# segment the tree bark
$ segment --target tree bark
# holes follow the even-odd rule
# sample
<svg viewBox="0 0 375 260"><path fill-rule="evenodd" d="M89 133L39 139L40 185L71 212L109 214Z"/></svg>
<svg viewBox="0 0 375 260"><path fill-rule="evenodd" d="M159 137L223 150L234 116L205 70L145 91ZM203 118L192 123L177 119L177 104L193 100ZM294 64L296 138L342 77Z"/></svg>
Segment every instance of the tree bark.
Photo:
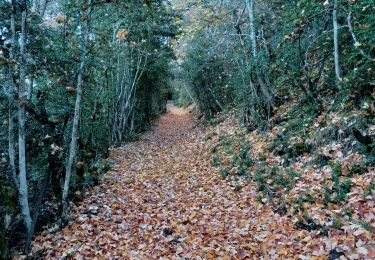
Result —
<svg viewBox="0 0 375 260"><path fill-rule="evenodd" d="M341 81L341 70L339 60L339 48L338 31L337 12L337 0L333 0L333 11L332 15L333 23L333 28L334 48L334 57L335 69L336 79L338 82Z"/></svg>
<svg viewBox="0 0 375 260"><path fill-rule="evenodd" d="M81 106L82 90L83 80L83 76L87 61L88 51L89 36L90 30L89 30L91 11L91 0L88 1L88 9L86 12L86 1L84 0L82 11L82 16L81 20L85 16L86 21L82 28L84 40L82 44L82 53L80 65L77 78L77 92L75 106L70 145L68 161L66 167L66 172L64 185L62 198L63 210L63 217L65 217L67 213L68 209L68 205L67 200L69 192L70 182L72 171L73 166L76 154L76 149L78 133L78 129L80 116Z"/></svg>
<svg viewBox="0 0 375 260"><path fill-rule="evenodd" d="M267 114L268 118L270 116L273 104L273 94L269 87L267 77L260 67L257 63L258 54L257 47L256 34L254 14L254 4L255 0L246 0L246 5L248 12L249 19L250 25L250 36L252 51L252 56L254 61L254 65L253 67L255 71L256 75L256 79L253 81L256 85L256 92L260 92L255 95L263 95L264 101L266 105Z"/></svg>
<svg viewBox="0 0 375 260"><path fill-rule="evenodd" d="M9 114L8 121L8 148L10 171L11 175L16 186L19 188L19 183L16 172L15 157L15 144L14 139L15 117L14 115L15 111L15 96L14 75L14 71L11 64L8 71L9 75L8 82L8 95L9 93L8 100L8 116ZM12 1L11 24L11 36L10 59L13 64L15 62L16 46L16 36L15 21L16 11L15 4L15 0Z"/></svg>
<svg viewBox="0 0 375 260"><path fill-rule="evenodd" d="M255 59L257 56L256 36L255 30L254 15L254 0L246 0L246 4L248 11L249 18L250 24L250 35L252 46L252 50L253 58Z"/></svg>
<svg viewBox="0 0 375 260"><path fill-rule="evenodd" d="M30 101L31 101L33 92L34 80L34 76L33 78L32 76L31 81L28 87L27 96L27 100Z"/></svg>
<svg viewBox="0 0 375 260"><path fill-rule="evenodd" d="M49 182L50 176L52 171L48 170L50 171L47 171L46 175L43 181L42 186L36 200L33 212L33 216L30 230L27 235L25 245L25 250L26 252L31 243L33 235L34 234L37 222L39 216L43 198L47 188L47 186Z"/></svg>
<svg viewBox="0 0 375 260"><path fill-rule="evenodd" d="M26 163L26 145L25 138L26 140L25 131L25 110L26 98L25 94L26 84L26 68L25 53L27 32L26 31L27 9L27 4L26 0L24 0L22 4L21 36L20 43L20 55L19 70L20 74L19 78L18 101L18 128L19 132L18 134L19 162L19 201L24 221L28 234L30 233L31 229L32 222L29 205L28 196L27 172Z"/></svg>

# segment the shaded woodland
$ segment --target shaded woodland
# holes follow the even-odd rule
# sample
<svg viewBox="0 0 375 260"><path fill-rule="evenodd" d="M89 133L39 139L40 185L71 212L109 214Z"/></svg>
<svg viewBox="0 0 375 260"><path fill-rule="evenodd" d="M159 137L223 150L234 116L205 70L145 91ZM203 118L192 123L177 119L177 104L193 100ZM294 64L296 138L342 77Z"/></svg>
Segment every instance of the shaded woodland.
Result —
<svg viewBox="0 0 375 260"><path fill-rule="evenodd" d="M198 159L211 163L212 171L232 185L237 192L250 185L257 188L256 200L267 209L293 220L293 228L323 234L330 241L336 234L355 226L351 232L364 232L352 239L358 245L346 251L340 247L322 250L330 260L344 255L354 259L370 257L375 251L369 243L373 237L375 217L371 209L374 205L375 129L375 4L373 0L282 1L248 0L134 0L0 0L0 161L0 258L6 258L16 251L28 252L34 236L52 225L62 228L71 222L70 212L115 164L108 157L115 147L139 140L140 134L151 129L155 121L166 112L167 101L173 99L176 105L189 108L196 118L196 126L205 129L195 135L200 138L210 150L210 156ZM194 139L190 136L191 146L186 149L193 149ZM242 257L234 251L229 256ZM351 240L343 237L339 244ZM259 255L249 253L244 258ZM223 256L212 253L211 258ZM190 128L183 128L187 136ZM180 121L172 117L171 123ZM176 139L174 145L183 141Z"/></svg>
<svg viewBox="0 0 375 260"><path fill-rule="evenodd" d="M148 129L153 119L165 111L170 79L169 63L174 56L171 46L171 39L178 33L174 15L163 1L1 1L0 28L1 95L1 186L1 247L7 246L5 241L17 241L20 233L27 233L29 241L36 227L58 218L62 211L68 209L68 201L78 197L79 192L97 183L99 177L109 166L105 159L109 148L135 138L139 132Z"/></svg>

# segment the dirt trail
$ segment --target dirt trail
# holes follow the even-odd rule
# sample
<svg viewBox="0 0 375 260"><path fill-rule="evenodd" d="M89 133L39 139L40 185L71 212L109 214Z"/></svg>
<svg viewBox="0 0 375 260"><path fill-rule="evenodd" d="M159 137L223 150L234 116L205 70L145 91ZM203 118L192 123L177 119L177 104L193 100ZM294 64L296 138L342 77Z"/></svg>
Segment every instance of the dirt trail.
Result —
<svg viewBox="0 0 375 260"><path fill-rule="evenodd" d="M93 258L108 259L176 259L197 257L197 259L243 259L268 255L270 259L285 256L289 253L297 255L305 249L310 251L306 233L300 233L300 240L287 235L293 232L298 234L289 220L256 201L255 185L246 185L240 192L236 192L236 185L230 181L221 179L217 169L211 167L209 160L210 149L203 140L204 133L194 125L194 121L187 112L170 106L168 114L160 118L154 130L143 135L139 141L128 144L112 152L111 158L117 165L103 177L101 184L86 194L86 198L72 210L73 221L66 228L53 234L47 230L35 239L33 245L33 252L42 252L45 258L60 258L66 256L76 259ZM283 245L278 246L281 240Z"/></svg>

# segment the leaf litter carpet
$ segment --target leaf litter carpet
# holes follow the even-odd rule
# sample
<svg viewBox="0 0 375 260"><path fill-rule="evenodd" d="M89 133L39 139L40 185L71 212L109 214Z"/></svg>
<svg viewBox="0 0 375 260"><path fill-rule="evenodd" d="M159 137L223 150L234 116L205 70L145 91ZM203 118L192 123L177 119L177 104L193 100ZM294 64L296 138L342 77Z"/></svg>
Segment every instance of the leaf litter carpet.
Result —
<svg viewBox="0 0 375 260"><path fill-rule="evenodd" d="M73 208L71 212L72 221L64 229L54 232L46 230L34 239L32 252L42 254L45 259L245 259L326 259L327 253L335 246L333 242L304 230L297 230L289 218L276 213L269 207L258 202L256 185L247 185L237 192L235 182L222 179L217 169L212 167L210 161L210 147L204 140L204 131L195 126L193 118L185 111L169 106L169 113L161 118L153 131L144 134L139 141L128 144L112 152L111 159L116 163L115 167L104 176L100 185L85 194L85 199Z"/></svg>

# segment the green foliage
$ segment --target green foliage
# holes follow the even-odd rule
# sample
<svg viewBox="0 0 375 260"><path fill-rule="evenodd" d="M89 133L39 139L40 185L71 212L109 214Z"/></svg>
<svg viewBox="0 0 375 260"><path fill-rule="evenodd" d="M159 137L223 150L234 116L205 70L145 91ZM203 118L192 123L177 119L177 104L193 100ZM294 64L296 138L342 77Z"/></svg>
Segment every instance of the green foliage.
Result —
<svg viewBox="0 0 375 260"><path fill-rule="evenodd" d="M362 145L362 151L366 153L367 155L366 162L370 165L375 165L375 140L372 140L372 143L367 146Z"/></svg>
<svg viewBox="0 0 375 260"><path fill-rule="evenodd" d="M7 242L8 232L7 228L4 224L10 221L11 216L17 213L18 207L17 201L18 203L17 193L13 183L7 178L4 169L0 162L0 258L6 259L8 255L8 240Z"/></svg>
<svg viewBox="0 0 375 260"><path fill-rule="evenodd" d="M311 218L306 215L304 215L303 218L299 219L295 224L295 226L299 229L303 229L309 231L320 229L323 229L323 232L326 233L327 233L326 227L323 227L315 223Z"/></svg>
<svg viewBox="0 0 375 260"><path fill-rule="evenodd" d="M89 188L98 183L100 177L110 166L104 159L108 156L110 147L132 140L141 132L148 129L156 118L165 111L168 95L171 91L171 62L175 59L172 47L172 41L179 31L176 21L176 15L170 4L160 0L152 0L145 4L141 1L93 1L91 20L82 10L87 7L77 0L55 1L47 6L46 14L42 18L42 12L34 1L26 1L28 13L26 55L26 79L30 93L30 97L26 105L26 153L30 202L35 201L47 172L52 174L43 202L61 197L62 186L64 181L66 161L68 157L73 115L76 99L77 74L83 73L83 88L77 146L77 153L73 169L74 175L70 194L72 198L76 191ZM5 91L0 92L0 123L5 127L0 127L0 159L7 160L8 126L8 104L7 97L9 85L8 75L11 62L7 61L11 39L9 2L0 1L0 84ZM0 205L1 216L5 212L13 217L18 214L18 205L10 203L3 205L4 201L17 201L15 191L10 181L2 176L0 180L1 196L5 196ZM19 63L21 19L21 2L16 8L16 62ZM82 53L83 35L82 28L88 19L90 27L88 53ZM83 59L87 61L84 71L79 70ZM4 166L0 165L0 170L9 171L7 161ZM15 81L18 81L19 65L15 69ZM20 234L11 234L17 239ZM15 128L14 137L18 133ZM16 108L11 113L16 114Z"/></svg>
<svg viewBox="0 0 375 260"><path fill-rule="evenodd" d="M249 168L253 165L253 161L251 157L249 155L250 146L242 145L238 154L234 156L233 160L232 165L238 169L236 173L236 175L241 176L248 176L249 174Z"/></svg>
<svg viewBox="0 0 375 260"><path fill-rule="evenodd" d="M370 232L371 232L372 229L371 224L366 222L362 220L359 220L358 223L362 228Z"/></svg>
<svg viewBox="0 0 375 260"><path fill-rule="evenodd" d="M325 181L324 203L344 203L352 186L350 175L365 174L368 165L375 165L375 141L354 133L368 130L366 126L373 123L375 72L375 25L373 0L353 1L338 0L338 19L341 26L338 39L342 77L338 79L334 73L332 19L332 5L310 0L286 1L255 1L255 47L250 36L252 31L243 0L223 1L202 0L191 5L190 1L182 1L183 10L190 10L185 13L177 13L169 1L156 0L140 1L94 1L87 53L83 53L83 26L89 18L81 11L87 7L77 0L57 0L49 7L44 17L33 1L25 1L28 12L25 68L30 97L26 102L26 135L27 164L30 201L34 200L47 173L53 173L46 194L46 199L60 198L71 136L71 128L76 98L77 74L83 73L83 96L81 106L76 160L74 164L73 192L95 185L110 165L104 159L109 155L109 148L138 138L139 133L149 129L155 119L164 112L167 99L172 95L180 106L196 105L204 117L207 125L216 124L225 119L225 115L214 117L220 112L234 109L242 124L251 132L257 128L264 132L280 127L267 149L284 158L285 167L305 153L315 152L315 164L319 167L330 165L333 175ZM16 6L16 60L10 61L10 1L0 1L0 84L4 90L0 94L0 173L0 213L15 216L19 210L16 204L4 204L3 201L16 201L15 188L5 173L9 171L7 146L8 142L8 98L10 82L18 83L20 62L21 3ZM251 147L241 135L219 137L221 153L214 156L213 165L219 168L222 177L232 176L238 182L240 177L249 177L251 168L256 168L254 177L262 198L274 200L292 189L298 175L291 169L285 171L280 167L268 167L266 158L260 158L261 164L257 166L250 155ZM366 155L365 163L352 165L348 176L343 176L342 167L314 150L316 145L338 139L341 130L343 138L353 135L359 140L353 149ZM319 121L318 127L327 126L328 138L314 128L315 119L323 112L360 112L363 118L349 118L355 125L330 125L327 117ZM306 216L299 225L308 229L315 229L313 221ZM300 205L315 199L303 193L296 203ZM84 71L80 71L81 60L88 60ZM368 194L374 193L373 181L368 187ZM284 108L287 103L290 109L284 113L277 113ZM10 107L10 115L15 115L17 110ZM280 117L274 120L269 119L276 114ZM5 231L0 227L1 238ZM183 31L177 23L184 25ZM254 46L258 54L253 54Z"/></svg>
<svg viewBox="0 0 375 260"><path fill-rule="evenodd" d="M212 148L212 152L217 153L213 158L212 166L216 167L220 167L220 173L223 178L225 178L230 175L237 177L243 177L248 178L250 173L250 168L254 165L253 160L250 155L250 151L251 147L243 138L236 136L219 135L219 140L220 144ZM225 163L228 159L230 161ZM218 154L218 150L220 150Z"/></svg>
<svg viewBox="0 0 375 260"><path fill-rule="evenodd" d="M334 163L331 163L332 175L330 180L332 183L332 189L325 185L324 191L323 202L326 204L330 203L343 204L347 198L347 195L350 191L353 184L352 183L349 176L342 176L342 168L341 164L332 162Z"/></svg>
<svg viewBox="0 0 375 260"><path fill-rule="evenodd" d="M373 179L369 185L367 189L367 195L373 195L375 191L375 182Z"/></svg>
<svg viewBox="0 0 375 260"><path fill-rule="evenodd" d="M230 174L227 169L223 168L222 169L221 167L220 172L222 179L224 179L230 175Z"/></svg>
<svg viewBox="0 0 375 260"><path fill-rule="evenodd" d="M217 155L213 158L213 163L211 164L215 167L219 167L221 164L221 157Z"/></svg>
<svg viewBox="0 0 375 260"><path fill-rule="evenodd" d="M327 165L329 164L330 158L329 158L326 156L319 153L317 153L315 157L315 161L314 162L318 167L322 168Z"/></svg>
<svg viewBox="0 0 375 260"><path fill-rule="evenodd" d="M296 202L301 210L302 208L303 210L303 204L307 202L309 203L313 203L315 202L315 198L310 194L306 192L302 192L304 193L298 198Z"/></svg>
<svg viewBox="0 0 375 260"><path fill-rule="evenodd" d="M277 198L275 199L279 199L283 193L290 191L294 187L295 183L295 179L298 178L298 174L292 169L288 169L288 171L283 171L282 169L275 167L271 167L271 168L266 165L260 165L256 170L254 174L253 178L256 182L258 186L258 191L260 191L260 198L267 198L271 200Z"/></svg>
<svg viewBox="0 0 375 260"><path fill-rule="evenodd" d="M343 74L342 81L336 82L332 52L333 41L332 24L332 7L331 2L325 5L320 2L303 0L286 2L274 1L256 1L254 14L258 56L254 58L251 54L252 45L249 36L250 28L246 9L242 14L243 1L217 2L208 2L198 7L191 7L193 15L189 16L184 24L187 28L180 38L180 45L177 49L183 60L175 74L179 82L184 82L184 89L188 89L198 107L207 119L223 109L237 107L243 123L252 130L256 127L268 126L268 119L280 105L292 99L298 100L295 112L289 114L296 120L286 127L292 131L302 131L322 110L321 104L329 101L338 106L352 100L358 107L363 99L373 103L372 95L375 72L372 67L374 62L375 22L372 15L373 9L371 0L361 1L338 1L338 20L343 27L339 32L340 65ZM270 93L271 101L267 99L266 91ZM348 30L350 24L353 30Z"/></svg>

